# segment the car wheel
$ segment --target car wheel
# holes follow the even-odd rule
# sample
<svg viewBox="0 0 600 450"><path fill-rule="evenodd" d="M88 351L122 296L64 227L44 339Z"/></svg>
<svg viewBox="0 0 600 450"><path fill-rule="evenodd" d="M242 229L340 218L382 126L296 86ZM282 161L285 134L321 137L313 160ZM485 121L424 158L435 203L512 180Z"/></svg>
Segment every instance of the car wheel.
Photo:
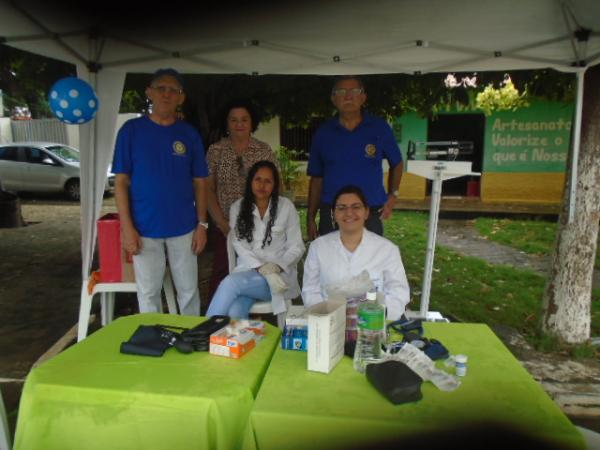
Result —
<svg viewBox="0 0 600 450"><path fill-rule="evenodd" d="M80 199L80 183L79 179L71 179L66 183L65 188L65 192L67 196L70 200L77 201L81 200Z"/></svg>

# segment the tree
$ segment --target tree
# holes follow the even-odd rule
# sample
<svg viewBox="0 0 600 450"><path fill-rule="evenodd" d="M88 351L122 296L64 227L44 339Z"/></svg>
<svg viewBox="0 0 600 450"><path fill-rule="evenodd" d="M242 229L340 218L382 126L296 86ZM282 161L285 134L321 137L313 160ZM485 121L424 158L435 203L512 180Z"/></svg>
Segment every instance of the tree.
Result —
<svg viewBox="0 0 600 450"><path fill-rule="evenodd" d="M542 330L568 343L582 343L590 339L591 313L591 291L600 216L600 92L597 88L600 84L600 64L588 69L585 75L580 152L578 157L575 211L573 220L569 223L568 210L570 191L567 183L560 216L557 240L553 255L549 282L545 291L543 305ZM569 164L567 181L573 168Z"/></svg>
<svg viewBox="0 0 600 450"><path fill-rule="evenodd" d="M144 96L135 90L132 89L124 90L121 98L120 109L120 113L137 113L146 112L147 104Z"/></svg>
<svg viewBox="0 0 600 450"><path fill-rule="evenodd" d="M253 100L260 116L265 120L278 115L284 126L307 126L316 118L328 118L335 112L329 98L334 77L311 75L265 75L255 76L239 75L184 75L185 87L187 100L184 105L184 112L187 120L198 128L209 144L223 132L221 121L222 109L232 98L248 98ZM368 97L366 106L369 111L376 115L394 118L408 111L416 111L423 117L430 116L449 106L463 105L474 108L474 89L450 89L444 85L445 74L408 75L404 74L386 74L382 75L365 75L361 77L366 85ZM559 100L573 100L573 76L552 70L512 71L510 75L516 87L522 92L526 86L530 96ZM150 78L148 74L128 74L125 84L126 101L121 104L121 112L141 112L144 108L144 90ZM504 78L504 72L483 72L477 74L478 84L482 88L489 82L500 83ZM472 72L461 75L473 76Z"/></svg>
<svg viewBox="0 0 600 450"><path fill-rule="evenodd" d="M332 115L333 106L327 101L331 87L330 77L312 76L287 76L265 75L261 76L239 75L184 75L186 98L183 109L186 120L196 126L209 144L215 141L224 133L222 120L223 110L232 99L251 99L259 116L265 121L277 115L285 123L300 125L307 124L313 116ZM146 74L129 74L125 83L125 92L137 92L142 98L150 76ZM133 112L122 103L120 112Z"/></svg>
<svg viewBox="0 0 600 450"><path fill-rule="evenodd" d="M47 117L52 116L47 98L51 86L58 80L65 77L75 75L75 65L37 55L0 44L0 88L5 95L5 107L9 109L15 106L28 106L34 118Z"/></svg>

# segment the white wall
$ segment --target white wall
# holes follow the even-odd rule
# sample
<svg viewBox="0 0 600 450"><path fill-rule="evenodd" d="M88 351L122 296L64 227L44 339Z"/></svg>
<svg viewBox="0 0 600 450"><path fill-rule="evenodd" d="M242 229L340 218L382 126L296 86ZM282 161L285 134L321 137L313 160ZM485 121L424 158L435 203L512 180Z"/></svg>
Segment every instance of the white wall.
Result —
<svg viewBox="0 0 600 450"><path fill-rule="evenodd" d="M72 146L76 148L80 148L79 137L79 125L66 125L67 133L68 144ZM135 118L140 116L140 114L134 113L127 113L123 114L118 114L116 130L114 138L116 138L116 134L125 121L130 119Z"/></svg>
<svg viewBox="0 0 600 450"><path fill-rule="evenodd" d="M279 117L275 117L268 122L262 123L259 126L257 130L254 134L254 137L269 144L273 150L279 149L280 143L280 122Z"/></svg>
<svg viewBox="0 0 600 450"><path fill-rule="evenodd" d="M118 114L116 128L115 138L116 138L116 134L124 123L129 120L134 118L138 118L142 115L138 113L121 113L123 114Z"/></svg>
<svg viewBox="0 0 600 450"><path fill-rule="evenodd" d="M8 143L13 141L12 136L11 121L10 117L0 117L0 144Z"/></svg>
<svg viewBox="0 0 600 450"><path fill-rule="evenodd" d="M79 125L66 125L67 141L67 145L69 145L76 148L80 148L79 137Z"/></svg>

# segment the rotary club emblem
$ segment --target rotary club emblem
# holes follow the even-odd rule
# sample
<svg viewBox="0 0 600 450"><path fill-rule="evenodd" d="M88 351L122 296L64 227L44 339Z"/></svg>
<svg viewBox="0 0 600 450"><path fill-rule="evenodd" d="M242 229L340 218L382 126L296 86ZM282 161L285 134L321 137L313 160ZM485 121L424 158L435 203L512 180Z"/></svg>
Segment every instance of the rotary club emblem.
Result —
<svg viewBox="0 0 600 450"><path fill-rule="evenodd" d="M369 158L373 158L376 156L377 150L376 146L373 144L367 144L365 147L365 156Z"/></svg>
<svg viewBox="0 0 600 450"><path fill-rule="evenodd" d="M184 143L180 141L175 141L173 144L173 149L176 155L182 156L185 155L186 151L186 147Z"/></svg>

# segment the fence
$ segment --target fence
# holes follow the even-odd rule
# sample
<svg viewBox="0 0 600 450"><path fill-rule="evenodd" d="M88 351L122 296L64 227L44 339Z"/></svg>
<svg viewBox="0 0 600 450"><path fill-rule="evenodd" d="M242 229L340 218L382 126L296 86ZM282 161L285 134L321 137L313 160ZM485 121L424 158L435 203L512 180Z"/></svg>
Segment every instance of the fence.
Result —
<svg viewBox="0 0 600 450"><path fill-rule="evenodd" d="M298 150L299 154L298 156L300 160L308 160L308 158L313 137L317 129L324 121L323 119L314 119L307 128L299 127L288 128L281 124L280 127L280 144L290 149Z"/></svg>
<svg viewBox="0 0 600 450"><path fill-rule="evenodd" d="M56 119L33 119L31 120L12 120L11 124L13 141L44 141L68 144L69 142L65 124Z"/></svg>

